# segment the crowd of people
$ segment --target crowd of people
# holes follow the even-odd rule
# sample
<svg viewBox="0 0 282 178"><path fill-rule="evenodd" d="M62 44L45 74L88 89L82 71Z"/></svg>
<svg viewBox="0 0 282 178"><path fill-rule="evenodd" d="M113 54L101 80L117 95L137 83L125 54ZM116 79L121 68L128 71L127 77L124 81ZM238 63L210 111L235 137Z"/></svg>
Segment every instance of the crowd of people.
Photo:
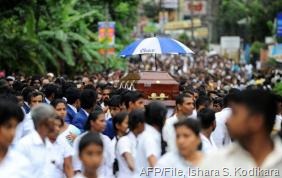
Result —
<svg viewBox="0 0 282 178"><path fill-rule="evenodd" d="M222 61L219 57L205 58L199 56L194 59L186 60L172 60L174 65L157 62L160 70L168 70L179 82L180 93L175 99L176 104L172 112L160 101L153 101L146 105L144 101L145 97L141 91L133 91L119 87L118 82L123 73L117 72L104 76L102 74L77 76L71 80L65 76L56 78L52 73L42 76L25 77L20 75L7 77L0 80L0 177L18 178L130 178L165 177L169 178L178 177L223 177L227 176L238 177L269 177L282 176L282 133L281 129L282 113L282 97L271 92L271 89L281 76L277 71L260 81L260 77L254 78L253 70L246 65L240 65L230 62ZM146 60L138 69L147 70L151 69ZM134 65L129 69L136 70Z"/></svg>

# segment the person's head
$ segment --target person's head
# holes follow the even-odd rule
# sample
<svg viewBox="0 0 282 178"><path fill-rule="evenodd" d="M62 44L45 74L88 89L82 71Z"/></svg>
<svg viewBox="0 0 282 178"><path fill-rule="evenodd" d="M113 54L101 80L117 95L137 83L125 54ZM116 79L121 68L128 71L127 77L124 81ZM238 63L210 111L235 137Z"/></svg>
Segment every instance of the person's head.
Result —
<svg viewBox="0 0 282 178"><path fill-rule="evenodd" d="M0 94L5 94L6 93L11 89L8 83L5 79L0 79Z"/></svg>
<svg viewBox="0 0 282 178"><path fill-rule="evenodd" d="M124 102L126 107L128 111L131 111L137 109L144 109L144 98L143 94L137 91L128 91L124 96Z"/></svg>
<svg viewBox="0 0 282 178"><path fill-rule="evenodd" d="M176 143L179 153L184 157L186 157L192 154L196 151L201 147L200 130L200 125L198 121L194 119L189 118L180 121L174 124L175 132L176 130Z"/></svg>
<svg viewBox="0 0 282 178"><path fill-rule="evenodd" d="M44 88L44 86L49 84L50 82L48 78L44 78L43 80L42 78L42 85Z"/></svg>
<svg viewBox="0 0 282 178"><path fill-rule="evenodd" d="M248 90L243 90L236 102L233 103L232 108L232 113L230 117L227 121L227 127L229 131L231 138L238 139L236 140L242 141L251 137L260 134L264 134L265 136L269 136L273 128L277 111L275 95L269 92L258 89L252 89Z"/></svg>
<svg viewBox="0 0 282 178"><path fill-rule="evenodd" d="M14 138L16 131L17 125L23 120L24 116L22 109L15 103L10 101L0 99L0 147L3 148L7 149L12 142Z"/></svg>
<svg viewBox="0 0 282 178"><path fill-rule="evenodd" d="M232 88L232 89L229 90L228 94L224 97L223 102L223 106L224 108L228 107L232 107L232 104L237 101L240 96L240 90Z"/></svg>
<svg viewBox="0 0 282 178"><path fill-rule="evenodd" d="M210 132L214 131L215 127L216 129L215 113L212 109L206 108L204 108L200 110L197 114L198 120L200 121L201 129L205 130L209 130Z"/></svg>
<svg viewBox="0 0 282 178"><path fill-rule="evenodd" d="M66 101L63 99L56 99L52 101L51 104L54 108L55 109L58 116L63 120L64 120L67 114L66 105Z"/></svg>
<svg viewBox="0 0 282 178"><path fill-rule="evenodd" d="M82 83L84 86L90 84L91 84L89 77L85 76L82 78Z"/></svg>
<svg viewBox="0 0 282 178"><path fill-rule="evenodd" d="M194 108L194 103L193 96L188 94L181 94L176 97L176 105L177 113L179 113L179 114L184 116L188 116L192 115Z"/></svg>
<svg viewBox="0 0 282 178"><path fill-rule="evenodd" d="M129 115L129 119L128 124L130 131L131 131L135 134L138 135L142 133L144 131L145 127L145 111L140 109L136 109L138 110L133 110Z"/></svg>
<svg viewBox="0 0 282 178"><path fill-rule="evenodd" d="M65 95L67 99L67 103L76 107L77 108L81 107L80 106L80 99L79 101L80 95L80 90L78 88L74 87L71 87L66 90L66 94Z"/></svg>
<svg viewBox="0 0 282 178"><path fill-rule="evenodd" d="M108 104L109 106L110 112L112 117L114 117L119 113L121 112L121 97L118 95L113 95L110 99Z"/></svg>
<svg viewBox="0 0 282 178"><path fill-rule="evenodd" d="M98 83L96 87L97 99L98 102L102 101L102 92L103 84L99 83Z"/></svg>
<svg viewBox="0 0 282 178"><path fill-rule="evenodd" d="M102 100L105 101L103 100L108 100L110 98L110 94L112 90L112 87L109 85L107 85L103 88L102 93Z"/></svg>
<svg viewBox="0 0 282 178"><path fill-rule="evenodd" d="M31 117L33 121L35 129L39 134L42 138L46 137L54 132L56 132L56 125L55 123L57 119L57 115L56 112L53 107L47 104L41 103L43 104L39 104L33 108L32 107L31 113Z"/></svg>
<svg viewBox="0 0 282 178"><path fill-rule="evenodd" d="M164 125L165 120L166 118L167 110L166 106L163 103L155 101L147 105L146 105L145 109L145 113L146 123L155 127L160 131L161 131Z"/></svg>
<svg viewBox="0 0 282 178"><path fill-rule="evenodd" d="M40 92L36 91L32 91L34 92L29 93L28 98L28 103L31 108L32 108L39 104L43 102L44 96L44 94Z"/></svg>
<svg viewBox="0 0 282 178"><path fill-rule="evenodd" d="M63 119L59 116L57 114L57 118L56 116L55 119L53 122L53 131L48 133L47 137L52 141L55 141L60 133L61 131L61 129L64 124L64 123Z"/></svg>
<svg viewBox="0 0 282 178"><path fill-rule="evenodd" d="M99 134L99 133L88 132L88 133L84 135L81 139L79 143L78 149L79 153L79 157L85 170L89 171L93 171L93 173L95 173L102 163L103 159L103 142Z"/></svg>
<svg viewBox="0 0 282 178"><path fill-rule="evenodd" d="M119 113L115 116L113 118L113 124L115 132L118 136L122 136L126 134L128 129L128 122L129 118L128 117L128 113L126 112L122 112L120 113Z"/></svg>
<svg viewBox="0 0 282 178"><path fill-rule="evenodd" d="M18 104L21 108L24 104L24 100L23 97L19 91L15 91L14 94L16 97L18 101Z"/></svg>
<svg viewBox="0 0 282 178"><path fill-rule="evenodd" d="M41 76L33 76L31 80L31 87L32 85L35 89L39 90L41 86L40 77Z"/></svg>
<svg viewBox="0 0 282 178"><path fill-rule="evenodd" d="M89 130L101 133L102 132L105 130L106 124L105 115L103 111L101 110L95 110L95 111L90 113L87 121L85 126L85 130Z"/></svg>
<svg viewBox="0 0 282 178"><path fill-rule="evenodd" d="M214 99L213 102L213 110L216 112L220 112L223 108L223 99L220 97L218 97Z"/></svg>
<svg viewBox="0 0 282 178"><path fill-rule="evenodd" d="M195 103L196 107L196 110L199 111L204 108L209 108L211 104L211 103L210 99L206 96L199 96Z"/></svg>
<svg viewBox="0 0 282 178"><path fill-rule="evenodd" d="M29 86L30 87L27 87L23 88L22 92L21 93L25 102L28 102L28 97L30 93L34 91L34 88Z"/></svg>
<svg viewBox="0 0 282 178"><path fill-rule="evenodd" d="M52 84L49 84L45 85L42 89L43 94L44 92L45 97L51 101L57 96L59 92L59 88L58 85Z"/></svg>
<svg viewBox="0 0 282 178"><path fill-rule="evenodd" d="M92 110L94 107L96 103L97 96L95 91L88 89L86 89L81 92L80 99L81 107L86 110Z"/></svg>
<svg viewBox="0 0 282 178"><path fill-rule="evenodd" d="M15 81L15 77L11 76L8 76L6 79L6 80L8 83L10 88L12 88L13 85Z"/></svg>

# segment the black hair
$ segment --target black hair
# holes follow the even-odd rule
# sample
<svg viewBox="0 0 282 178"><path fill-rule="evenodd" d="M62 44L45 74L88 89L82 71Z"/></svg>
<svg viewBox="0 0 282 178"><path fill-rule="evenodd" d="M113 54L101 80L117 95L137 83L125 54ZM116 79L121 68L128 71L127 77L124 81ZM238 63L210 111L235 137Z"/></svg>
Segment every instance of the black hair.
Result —
<svg viewBox="0 0 282 178"><path fill-rule="evenodd" d="M12 86L15 91L21 92L25 86L21 81L16 81L18 80L14 81L13 85Z"/></svg>
<svg viewBox="0 0 282 178"><path fill-rule="evenodd" d="M225 107L229 107L229 106L231 102L235 102L239 99L241 91L238 89L233 88L229 90L228 94L224 97L223 102L223 106Z"/></svg>
<svg viewBox="0 0 282 178"><path fill-rule="evenodd" d="M80 90L75 87L71 87L67 89L65 95L65 96L67 99L67 103L70 104L74 104L80 97Z"/></svg>
<svg viewBox="0 0 282 178"><path fill-rule="evenodd" d="M66 96L66 92L68 89L73 87L76 88L76 85L72 82L65 82L62 86L62 92L64 96Z"/></svg>
<svg viewBox="0 0 282 178"><path fill-rule="evenodd" d="M215 120L216 119L215 117L215 113L212 109L206 108L204 108L200 110L197 114L198 119L200 122L200 124L202 129L206 129L210 127Z"/></svg>
<svg viewBox="0 0 282 178"><path fill-rule="evenodd" d="M236 103L245 105L247 107L251 114L259 114L263 116L265 129L269 134L272 131L275 121L277 110L277 100L276 96L272 93L271 92L259 89L247 89L243 91L242 90L239 100L236 101Z"/></svg>
<svg viewBox="0 0 282 178"><path fill-rule="evenodd" d="M90 113L87 120L85 124L85 130L90 130L91 128L91 121L96 121L98 119L99 115L103 114L105 113L101 110L95 110L95 111Z"/></svg>
<svg viewBox="0 0 282 178"><path fill-rule="evenodd" d="M107 84L103 86L102 89L103 90L111 90L112 92L113 88L111 84Z"/></svg>
<svg viewBox="0 0 282 178"><path fill-rule="evenodd" d="M38 95L42 96L42 99L44 99L44 94L42 92L34 91L30 93L29 93L27 102L30 104L31 104L31 98L33 97L40 96Z"/></svg>
<svg viewBox="0 0 282 178"><path fill-rule="evenodd" d="M129 129L132 131L137 128L138 124L141 123L145 123L145 114L144 110L138 109L134 110L129 114Z"/></svg>
<svg viewBox="0 0 282 178"><path fill-rule="evenodd" d="M129 108L129 103L132 102L133 102L133 103L142 98L144 98L143 94L137 91L130 91L128 92L124 95L123 100L125 104L126 108Z"/></svg>
<svg viewBox="0 0 282 178"><path fill-rule="evenodd" d="M162 103L160 102L154 101L145 106L145 112L146 122L150 125L155 125L162 129L166 118L167 110L166 106Z"/></svg>
<svg viewBox="0 0 282 178"><path fill-rule="evenodd" d="M116 124L121 124L125 119L128 115L128 113L126 112L121 112L119 113L115 116L114 116L112 120L114 129L116 133L117 129Z"/></svg>
<svg viewBox="0 0 282 178"><path fill-rule="evenodd" d="M52 84L47 84L42 88L42 91L45 95L48 99L53 93L56 97L58 95L59 89L58 85Z"/></svg>
<svg viewBox="0 0 282 178"><path fill-rule="evenodd" d="M0 99L0 125L2 125L7 122L13 118L14 118L19 122L21 122L23 120L24 116L24 114L21 108L14 102L7 100Z"/></svg>
<svg viewBox="0 0 282 178"><path fill-rule="evenodd" d="M50 103L55 109L56 107L59 103L63 103L66 107L66 101L63 99L55 99Z"/></svg>
<svg viewBox="0 0 282 178"><path fill-rule="evenodd" d="M213 104L217 104L221 107L223 107L223 99L221 97L217 97L213 100Z"/></svg>
<svg viewBox="0 0 282 178"><path fill-rule="evenodd" d="M41 77L38 75L34 75L36 76L32 76L31 81L31 85L33 85L35 81L35 80L39 80L39 81L41 85L41 79L40 81Z"/></svg>
<svg viewBox="0 0 282 178"><path fill-rule="evenodd" d="M8 92L9 92L10 88L7 81L4 79L0 79L0 94L4 94Z"/></svg>
<svg viewBox="0 0 282 178"><path fill-rule="evenodd" d="M200 125L199 121L191 118L186 118L188 119L181 120L174 124L174 128L176 129L182 126L184 126L192 130L195 135L199 136L200 134Z"/></svg>
<svg viewBox="0 0 282 178"><path fill-rule="evenodd" d="M25 87L22 91L22 93L21 91L24 101L28 102L28 97L31 92L35 91L33 87L29 86L27 87Z"/></svg>
<svg viewBox="0 0 282 178"><path fill-rule="evenodd" d="M79 155L81 155L81 154L86 147L88 147L88 146L93 144L99 146L103 148L104 147L103 142L100 135L98 134L100 133L89 132L87 133L83 136L82 137L79 143L78 149L79 151Z"/></svg>
<svg viewBox="0 0 282 178"><path fill-rule="evenodd" d="M92 84L88 84L84 86L84 90L87 89L91 90L96 91L96 89Z"/></svg>
<svg viewBox="0 0 282 178"><path fill-rule="evenodd" d="M182 105L184 103L184 99L185 97L190 98L193 96L187 93L181 93L183 94L178 94L180 95L176 96L175 101L176 101L176 105Z"/></svg>
<svg viewBox="0 0 282 178"><path fill-rule="evenodd" d="M196 100L195 104L196 108L197 111L201 105L204 105L206 108L209 107L209 106L211 102L209 98L210 97L204 96L198 96L200 97Z"/></svg>
<svg viewBox="0 0 282 178"><path fill-rule="evenodd" d="M90 109L94 107L96 102L97 97L96 92L90 89L85 89L81 92L80 99L81 103L81 107L84 109Z"/></svg>
<svg viewBox="0 0 282 178"><path fill-rule="evenodd" d="M121 104L121 96L117 95L113 95L110 99L108 103L108 106L113 107L119 107Z"/></svg>
<svg viewBox="0 0 282 178"><path fill-rule="evenodd" d="M16 97L17 95L11 93L7 93L5 94L0 94L0 99L3 100L10 101L14 103L18 104L18 98Z"/></svg>

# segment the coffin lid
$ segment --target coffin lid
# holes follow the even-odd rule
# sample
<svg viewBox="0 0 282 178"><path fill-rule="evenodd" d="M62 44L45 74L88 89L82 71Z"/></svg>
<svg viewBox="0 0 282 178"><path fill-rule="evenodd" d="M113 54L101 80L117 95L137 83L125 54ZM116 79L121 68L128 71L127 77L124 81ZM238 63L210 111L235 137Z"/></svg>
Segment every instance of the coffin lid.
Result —
<svg viewBox="0 0 282 178"><path fill-rule="evenodd" d="M165 84L173 84L178 85L178 83L175 79L171 77L169 73L165 72L153 71L142 71L138 73L130 73L121 79L121 81L135 81L135 83L148 83Z"/></svg>

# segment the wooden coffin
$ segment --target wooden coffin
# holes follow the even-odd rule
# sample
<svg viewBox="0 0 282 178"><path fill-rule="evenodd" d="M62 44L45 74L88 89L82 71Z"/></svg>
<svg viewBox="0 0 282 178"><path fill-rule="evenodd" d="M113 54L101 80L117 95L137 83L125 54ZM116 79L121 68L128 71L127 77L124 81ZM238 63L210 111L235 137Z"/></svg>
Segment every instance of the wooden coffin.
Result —
<svg viewBox="0 0 282 178"><path fill-rule="evenodd" d="M167 106L175 106L175 98L179 93L179 86L178 82L174 79L166 72L165 72L143 71L139 73L130 73L126 76L121 79L120 80L120 87L129 89L130 90L136 90L143 93L145 98L145 103L148 103L153 100L157 100L161 101Z"/></svg>

